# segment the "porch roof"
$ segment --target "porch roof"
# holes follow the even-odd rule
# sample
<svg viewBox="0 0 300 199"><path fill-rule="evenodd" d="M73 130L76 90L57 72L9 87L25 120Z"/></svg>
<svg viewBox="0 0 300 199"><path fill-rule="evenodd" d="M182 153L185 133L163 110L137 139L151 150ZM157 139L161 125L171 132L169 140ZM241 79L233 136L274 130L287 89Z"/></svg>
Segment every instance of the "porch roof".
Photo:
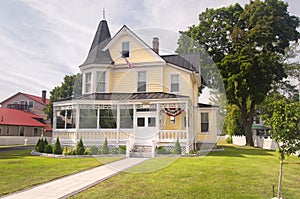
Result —
<svg viewBox="0 0 300 199"><path fill-rule="evenodd" d="M188 96L178 95L172 93L156 92L147 92L145 93L96 93L84 95L72 98L74 100L131 100L158 99L186 98L190 98Z"/></svg>

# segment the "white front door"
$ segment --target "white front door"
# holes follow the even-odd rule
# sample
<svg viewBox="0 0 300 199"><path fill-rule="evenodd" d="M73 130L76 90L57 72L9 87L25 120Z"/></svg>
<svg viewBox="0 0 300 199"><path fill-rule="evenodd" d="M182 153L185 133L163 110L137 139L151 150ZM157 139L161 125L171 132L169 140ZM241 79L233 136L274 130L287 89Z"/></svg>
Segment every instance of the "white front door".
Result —
<svg viewBox="0 0 300 199"><path fill-rule="evenodd" d="M156 133L157 133L157 123L156 112L136 112L136 118L135 116L136 121L136 125L135 138L135 142L136 144L145 145L151 145Z"/></svg>

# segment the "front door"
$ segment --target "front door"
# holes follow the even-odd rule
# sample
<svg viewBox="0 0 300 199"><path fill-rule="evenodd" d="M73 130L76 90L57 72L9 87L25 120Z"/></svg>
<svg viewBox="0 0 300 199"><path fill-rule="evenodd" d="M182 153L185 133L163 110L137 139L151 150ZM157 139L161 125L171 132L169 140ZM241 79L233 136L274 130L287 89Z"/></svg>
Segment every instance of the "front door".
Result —
<svg viewBox="0 0 300 199"><path fill-rule="evenodd" d="M136 122L135 141L136 144L145 145L151 145L152 141L154 138L157 131L157 125L156 112L152 111L142 112L144 111L138 111L140 112L136 112Z"/></svg>

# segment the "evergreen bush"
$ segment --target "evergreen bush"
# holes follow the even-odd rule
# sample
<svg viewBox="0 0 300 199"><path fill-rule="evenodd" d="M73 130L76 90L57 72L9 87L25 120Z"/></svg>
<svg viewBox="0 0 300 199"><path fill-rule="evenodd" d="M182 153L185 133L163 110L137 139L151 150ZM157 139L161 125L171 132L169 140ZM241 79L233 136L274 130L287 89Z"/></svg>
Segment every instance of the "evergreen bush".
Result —
<svg viewBox="0 0 300 199"><path fill-rule="evenodd" d="M38 145L40 144L41 140L40 138L39 138L35 146L35 151L38 151Z"/></svg>
<svg viewBox="0 0 300 199"><path fill-rule="evenodd" d="M173 153L176 154L180 154L181 156L182 152L181 148L178 138L175 144Z"/></svg>
<svg viewBox="0 0 300 199"><path fill-rule="evenodd" d="M46 153L51 154L53 149L51 145L47 144L44 149L44 153Z"/></svg>
<svg viewBox="0 0 300 199"><path fill-rule="evenodd" d="M43 139L41 139L37 147L37 152L44 153L45 144Z"/></svg>
<svg viewBox="0 0 300 199"><path fill-rule="evenodd" d="M82 141L82 139L81 137L78 143L77 142L76 150L76 154L79 155L84 155L84 153L85 149Z"/></svg>
<svg viewBox="0 0 300 199"><path fill-rule="evenodd" d="M109 153L108 142L107 144L107 139L106 137L102 147L101 148L99 152L101 153L99 154L108 154Z"/></svg>
<svg viewBox="0 0 300 199"><path fill-rule="evenodd" d="M98 154L98 150L99 150L97 146L91 146L90 149L91 155L97 155Z"/></svg>
<svg viewBox="0 0 300 199"><path fill-rule="evenodd" d="M161 147L158 147L156 151L157 151L157 154L168 154L172 153L163 146L159 146Z"/></svg>
<svg viewBox="0 0 300 199"><path fill-rule="evenodd" d="M44 140L44 144L45 146L48 145L48 142L46 138Z"/></svg>
<svg viewBox="0 0 300 199"><path fill-rule="evenodd" d="M62 150L58 136L55 143L55 144L53 148L53 153L56 154L62 154Z"/></svg>
<svg viewBox="0 0 300 199"><path fill-rule="evenodd" d="M119 154L126 154L126 145L122 146L119 146L118 151L119 149Z"/></svg>

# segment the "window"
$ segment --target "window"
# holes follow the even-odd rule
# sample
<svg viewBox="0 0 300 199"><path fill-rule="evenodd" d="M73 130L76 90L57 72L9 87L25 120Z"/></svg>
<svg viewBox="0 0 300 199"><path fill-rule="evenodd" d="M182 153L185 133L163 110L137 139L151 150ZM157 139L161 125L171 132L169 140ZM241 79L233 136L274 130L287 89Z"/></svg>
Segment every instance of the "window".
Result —
<svg viewBox="0 0 300 199"><path fill-rule="evenodd" d="M33 108L33 101L29 101L28 103L28 107L31 108Z"/></svg>
<svg viewBox="0 0 300 199"><path fill-rule="evenodd" d="M171 92L179 92L179 74L171 74Z"/></svg>
<svg viewBox="0 0 300 199"><path fill-rule="evenodd" d="M93 109L80 109L79 127L79 128L84 129L82 128L90 129L97 128L97 110Z"/></svg>
<svg viewBox="0 0 300 199"><path fill-rule="evenodd" d="M70 110L65 111L67 112L66 119L66 125L65 125L67 129L76 128L76 110L74 109Z"/></svg>
<svg viewBox="0 0 300 199"><path fill-rule="evenodd" d="M60 110L62 111L56 111L56 129L64 129L65 127L65 113L66 111L64 110Z"/></svg>
<svg viewBox="0 0 300 199"><path fill-rule="evenodd" d="M156 125L156 118L154 117L148 117L148 127L155 127Z"/></svg>
<svg viewBox="0 0 300 199"><path fill-rule="evenodd" d="M122 54L122 58L126 58L129 57L129 41L124 41L126 42L122 42L122 49L121 50Z"/></svg>
<svg viewBox="0 0 300 199"><path fill-rule="evenodd" d="M6 131L7 136L9 133L9 126L7 126Z"/></svg>
<svg viewBox="0 0 300 199"><path fill-rule="evenodd" d="M209 113L201 113L201 132L209 132Z"/></svg>
<svg viewBox="0 0 300 199"><path fill-rule="evenodd" d="M92 76L91 72L87 73L85 75L85 93L90 93L91 91L91 76Z"/></svg>
<svg viewBox="0 0 300 199"><path fill-rule="evenodd" d="M146 71L138 71L138 75L137 88L137 92L146 92L146 78L147 74Z"/></svg>
<svg viewBox="0 0 300 199"><path fill-rule="evenodd" d="M38 128L34 128L33 130L34 132L34 136L38 136Z"/></svg>
<svg viewBox="0 0 300 199"><path fill-rule="evenodd" d="M133 109L121 109L120 112L120 128L122 129L131 128L129 129L133 128Z"/></svg>
<svg viewBox="0 0 300 199"><path fill-rule="evenodd" d="M24 136L25 128L24 127L20 127L19 132L20 137L21 136Z"/></svg>
<svg viewBox="0 0 300 199"><path fill-rule="evenodd" d="M175 124L175 117L174 116L170 116L170 124Z"/></svg>
<svg viewBox="0 0 300 199"><path fill-rule="evenodd" d="M100 128L109 129L115 129L117 127L116 122L117 113L117 109L100 109L100 111L99 124Z"/></svg>
<svg viewBox="0 0 300 199"><path fill-rule="evenodd" d="M97 82L96 88L96 92L105 92L105 77L106 73L104 72L97 72L97 80L96 84Z"/></svg>
<svg viewBox="0 0 300 199"><path fill-rule="evenodd" d="M140 127L145 127L145 118L143 117L139 117L141 118L137 118L137 126Z"/></svg>

